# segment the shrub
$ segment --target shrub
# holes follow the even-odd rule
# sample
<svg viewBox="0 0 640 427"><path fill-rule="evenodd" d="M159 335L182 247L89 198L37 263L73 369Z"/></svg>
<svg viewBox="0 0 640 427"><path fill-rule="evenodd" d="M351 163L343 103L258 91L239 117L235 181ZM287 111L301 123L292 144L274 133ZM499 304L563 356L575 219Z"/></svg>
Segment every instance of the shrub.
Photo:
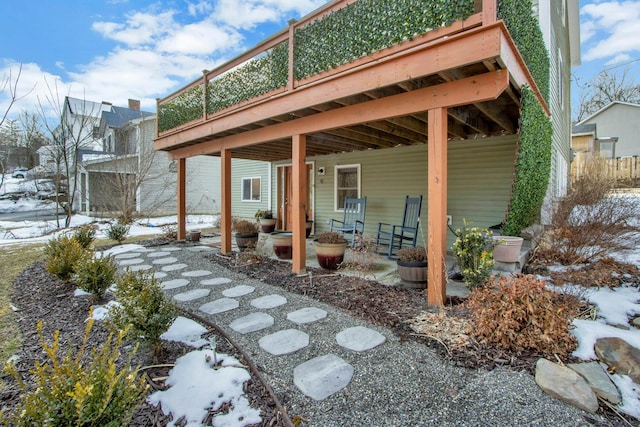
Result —
<svg viewBox="0 0 640 427"><path fill-rule="evenodd" d="M85 249L89 248L95 239L96 233L96 227L92 224L87 224L76 228L73 234L73 238L77 240L81 245Z"/></svg>
<svg viewBox="0 0 640 427"><path fill-rule="evenodd" d="M397 256L400 261L409 262L427 262L427 252L425 248L421 246L417 246L415 247L409 247L403 248L398 251Z"/></svg>
<svg viewBox="0 0 640 427"><path fill-rule="evenodd" d="M112 256L105 256L97 258L89 254L80 259L76 265L75 272L75 281L79 288L83 290L91 293L101 300L104 296L104 293L114 281L117 271L117 264Z"/></svg>
<svg viewBox="0 0 640 427"><path fill-rule="evenodd" d="M177 226L173 225L166 225L162 227L163 235L164 238L175 240L177 239Z"/></svg>
<svg viewBox="0 0 640 427"><path fill-rule="evenodd" d="M107 237L112 240L116 240L120 244L125 240L130 230L130 226L122 223L118 221L119 222L111 223L107 230Z"/></svg>
<svg viewBox="0 0 640 427"><path fill-rule="evenodd" d="M151 275L142 271L138 272L128 271L117 279L116 297L120 305L115 307L110 311L109 320L110 326L119 330L124 330L127 325L131 325L130 333L138 339L145 341L152 345L156 355L160 350L161 339L160 335L164 333L177 317L177 307L165 297L156 279Z"/></svg>
<svg viewBox="0 0 640 427"><path fill-rule="evenodd" d="M116 366L116 361L121 358L120 348L124 334L118 334L114 341L112 333L100 348L92 349L90 363L86 362L85 352L93 320L89 320L85 330L84 340L76 355L69 349L65 356L60 357L59 331L55 331L52 344L48 345L42 336L42 320L38 324L38 336L48 360L43 363L37 362L35 367L31 372L35 377L36 389L29 389L13 364L7 365L4 370L16 378L21 392L20 401L15 411L4 419L0 419L3 425L26 426L83 426L88 427L128 425L135 409L144 399L147 388L144 378L136 376L137 369L131 367L132 352L122 367Z"/></svg>
<svg viewBox="0 0 640 427"><path fill-rule="evenodd" d="M44 247L47 271L52 274L63 280L68 280L75 271L77 262L84 256L87 250L75 239L66 235L62 235L50 240Z"/></svg>
<svg viewBox="0 0 640 427"><path fill-rule="evenodd" d="M633 230L640 212L637 204L634 199L612 193L613 183L598 160L587 164L580 179L574 184L573 189L566 197L559 201L555 209L550 232L546 234L542 247L548 249L546 256L567 265L589 262L611 251L626 248L628 240L623 235Z"/></svg>
<svg viewBox="0 0 640 427"><path fill-rule="evenodd" d="M347 243L346 239L338 232L328 231L329 232L324 232L317 235L315 240L320 243L339 244L343 243Z"/></svg>
<svg viewBox="0 0 640 427"><path fill-rule="evenodd" d="M457 236L452 248L454 257L459 267L465 284L471 289L481 286L490 278L491 272L494 264L493 255L493 250L495 243L492 238L492 232L486 229L477 227L469 227L467 222L464 220L462 229L457 229L455 233Z"/></svg>
<svg viewBox="0 0 640 427"><path fill-rule="evenodd" d="M237 234L244 236L248 236L258 234L259 230L259 224L246 220L241 220L234 223L233 226Z"/></svg>
<svg viewBox="0 0 640 427"><path fill-rule="evenodd" d="M550 356L554 355L565 356L575 349L577 340L568 332L572 321L577 313L579 302L575 296L563 295L546 289L545 282L530 275L520 275L509 278L504 277L500 279L497 291L493 288L480 288L472 291L466 303L471 313L473 326L468 333L483 342L508 350L519 352L526 349L535 351Z"/></svg>
<svg viewBox="0 0 640 427"><path fill-rule="evenodd" d="M273 212L270 210L258 210L254 215L256 219L273 219Z"/></svg>

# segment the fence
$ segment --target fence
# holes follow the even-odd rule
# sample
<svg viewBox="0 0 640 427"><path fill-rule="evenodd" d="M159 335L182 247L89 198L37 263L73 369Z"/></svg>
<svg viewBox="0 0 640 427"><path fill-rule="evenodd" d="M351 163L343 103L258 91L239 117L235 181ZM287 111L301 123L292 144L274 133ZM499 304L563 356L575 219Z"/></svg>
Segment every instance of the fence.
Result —
<svg viewBox="0 0 640 427"><path fill-rule="evenodd" d="M640 187L640 164L638 156L628 156L630 157L606 158L598 159L600 170L616 182L616 187ZM578 155L574 160L572 167L572 181L574 182L586 173L591 173L594 171L589 164L594 159L588 158L580 158Z"/></svg>

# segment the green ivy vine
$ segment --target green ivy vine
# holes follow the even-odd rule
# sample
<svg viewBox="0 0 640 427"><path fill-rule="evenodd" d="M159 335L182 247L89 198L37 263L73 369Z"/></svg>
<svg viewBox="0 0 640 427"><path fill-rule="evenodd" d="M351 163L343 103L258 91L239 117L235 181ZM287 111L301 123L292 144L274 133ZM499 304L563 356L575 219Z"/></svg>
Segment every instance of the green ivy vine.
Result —
<svg viewBox="0 0 640 427"><path fill-rule="evenodd" d="M538 100L534 92L526 86L522 92L522 101L520 120L520 137L518 142L515 178L505 223L502 229L503 235L519 236L523 229L535 223L538 218L545 196L549 181L551 165L552 141L552 124Z"/></svg>
<svg viewBox="0 0 640 427"><path fill-rule="evenodd" d="M161 132L172 129L196 119L202 118L203 114L203 92L202 85L198 85L177 96L170 101L159 105L158 110L158 131Z"/></svg>
<svg viewBox="0 0 640 427"><path fill-rule="evenodd" d="M359 0L339 10L332 12L296 31L294 37L294 61L295 79L298 80L328 70L391 46L468 17L474 13L474 0Z"/></svg>
<svg viewBox="0 0 640 427"><path fill-rule="evenodd" d="M288 80L288 42L283 42L264 54L247 62L243 65L209 82L207 88L207 113L210 114L268 92L285 86Z"/></svg>
<svg viewBox="0 0 640 427"><path fill-rule="evenodd" d="M544 99L549 103L549 76L550 62L548 52L545 45L539 22L533 14L533 8L531 0L502 0L498 2L497 18L504 20L506 26L534 79Z"/></svg>

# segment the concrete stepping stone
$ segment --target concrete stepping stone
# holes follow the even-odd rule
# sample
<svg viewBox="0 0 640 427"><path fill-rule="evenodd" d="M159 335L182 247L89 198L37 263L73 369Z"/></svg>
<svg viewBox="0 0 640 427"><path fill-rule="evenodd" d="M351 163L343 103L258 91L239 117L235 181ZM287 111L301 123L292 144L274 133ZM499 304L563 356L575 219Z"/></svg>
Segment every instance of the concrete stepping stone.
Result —
<svg viewBox="0 0 640 427"><path fill-rule="evenodd" d="M311 323L323 319L327 317L327 311L314 307L306 307L287 314L287 319L297 324L302 324Z"/></svg>
<svg viewBox="0 0 640 427"><path fill-rule="evenodd" d="M154 271L153 276L155 279L160 279L164 278L168 276L168 274L164 272L155 272Z"/></svg>
<svg viewBox="0 0 640 427"><path fill-rule="evenodd" d="M360 326L349 328L342 331L336 335L336 340L339 345L350 350L361 352L371 349L385 342L386 338L378 332L372 329Z"/></svg>
<svg viewBox="0 0 640 427"><path fill-rule="evenodd" d="M186 302L191 301L208 296L211 290L208 289L195 289L182 293L176 294L173 298L178 301L182 302Z"/></svg>
<svg viewBox="0 0 640 427"><path fill-rule="evenodd" d="M141 258L133 258L131 259L127 259L120 261L118 261L118 264L122 267L124 267L139 264L141 264L145 261Z"/></svg>
<svg viewBox="0 0 640 427"><path fill-rule="evenodd" d="M192 247L187 247L186 249L193 252L201 252L212 251L215 249L209 246L190 246Z"/></svg>
<svg viewBox="0 0 640 427"><path fill-rule="evenodd" d="M117 260L121 260L128 259L137 258L141 256L141 253L137 252L131 252L129 253L124 253L116 255L113 257Z"/></svg>
<svg viewBox="0 0 640 427"><path fill-rule="evenodd" d="M274 318L268 314L259 312L255 312L243 317L236 319L228 325L235 331L242 334L246 334L252 332L264 329L273 325L274 323Z"/></svg>
<svg viewBox="0 0 640 427"><path fill-rule="evenodd" d="M158 265L175 264L178 260L178 259L174 257L168 256L169 257L164 257L156 259L153 260L152 263Z"/></svg>
<svg viewBox="0 0 640 427"><path fill-rule="evenodd" d="M287 299L281 295L273 294L257 298L251 301L251 305L259 309L268 309L276 307L287 303Z"/></svg>
<svg viewBox="0 0 640 427"><path fill-rule="evenodd" d="M238 297L252 293L255 289L254 287L246 285L240 285L235 287L224 290L222 293L225 297L234 298L234 297Z"/></svg>
<svg viewBox="0 0 640 427"><path fill-rule="evenodd" d="M294 329L288 329L279 331L273 334L267 335L259 339L258 343L261 348L272 355L283 355L293 353L309 345L309 335L301 331Z"/></svg>
<svg viewBox="0 0 640 427"><path fill-rule="evenodd" d="M178 263L176 264L166 265L162 267L162 271L163 271L167 272L180 270L185 268L189 266L188 265L184 263Z"/></svg>
<svg viewBox="0 0 640 427"><path fill-rule="evenodd" d="M145 271L149 270L153 268L151 265L147 264L140 264L138 265L134 265L129 267L130 270L135 272L136 271Z"/></svg>
<svg viewBox="0 0 640 427"><path fill-rule="evenodd" d="M161 283L161 289L164 290L169 290L178 288L186 286L190 283L189 280L185 279L175 279L173 280L165 281Z"/></svg>
<svg viewBox="0 0 640 427"><path fill-rule="evenodd" d="M206 303L199 307L199 310L208 314L216 314L235 309L239 306L239 302L237 300L229 298L223 298Z"/></svg>
<svg viewBox="0 0 640 427"><path fill-rule="evenodd" d="M201 277L206 276L212 274L212 272L207 270L196 270L192 271L187 271L182 273L183 276L188 277Z"/></svg>
<svg viewBox="0 0 640 427"><path fill-rule="evenodd" d="M171 254L171 252L163 251L157 251L155 252L151 252L146 255L149 257L154 258L170 256Z"/></svg>
<svg viewBox="0 0 640 427"><path fill-rule="evenodd" d="M169 252L180 251L181 249L180 247L172 246L166 246L162 248L159 250Z"/></svg>
<svg viewBox="0 0 640 427"><path fill-rule="evenodd" d="M320 356L303 363L294 368L294 383L300 390L305 395L317 401L323 400L347 386L353 376L354 368L338 356L331 354Z"/></svg>
<svg viewBox="0 0 640 427"><path fill-rule="evenodd" d="M216 278L201 280L200 285L207 286L216 286L231 283L232 281L233 280L226 278L222 277L218 277Z"/></svg>

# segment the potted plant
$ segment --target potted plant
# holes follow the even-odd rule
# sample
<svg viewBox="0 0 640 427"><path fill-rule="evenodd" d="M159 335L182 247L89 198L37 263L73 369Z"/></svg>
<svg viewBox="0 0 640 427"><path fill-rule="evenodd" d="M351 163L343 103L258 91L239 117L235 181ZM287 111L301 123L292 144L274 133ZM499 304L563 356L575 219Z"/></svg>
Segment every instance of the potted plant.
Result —
<svg viewBox="0 0 640 427"><path fill-rule="evenodd" d="M292 259L292 231L282 231L280 232L275 232L271 233L271 236L273 247L274 252L279 259Z"/></svg>
<svg viewBox="0 0 640 427"><path fill-rule="evenodd" d="M510 263L518 262L520 259L521 250L524 239L522 237L516 236L502 235L502 229L504 224L498 224L488 228L493 232L493 238L495 247L493 253L494 261Z"/></svg>
<svg viewBox="0 0 640 427"><path fill-rule="evenodd" d="M330 232L319 233L313 241L315 251L318 262L322 268L330 270L336 270L341 262L342 263L344 259L344 255L348 242L340 233L330 231Z"/></svg>
<svg viewBox="0 0 640 427"><path fill-rule="evenodd" d="M263 233L270 233L274 231L276 227L276 218L273 217L273 212L270 210L258 210L255 215L255 217L260 223L261 229Z"/></svg>
<svg viewBox="0 0 640 427"><path fill-rule="evenodd" d="M258 238L259 229L258 224L247 220L241 220L234 223L235 235L236 242L238 247L241 252L247 249L255 248L257 244Z"/></svg>
<svg viewBox="0 0 640 427"><path fill-rule="evenodd" d="M494 264L493 254L495 243L490 230L478 227L470 227L467 222L463 219L463 228L455 231L456 239L452 248L454 257L462 275L464 283L471 289L483 286L490 277Z"/></svg>
<svg viewBox="0 0 640 427"><path fill-rule="evenodd" d="M428 274L427 252L425 248L421 246L417 246L415 247L408 247L400 249L397 254L397 268L401 280L412 287L422 288L426 286Z"/></svg>

